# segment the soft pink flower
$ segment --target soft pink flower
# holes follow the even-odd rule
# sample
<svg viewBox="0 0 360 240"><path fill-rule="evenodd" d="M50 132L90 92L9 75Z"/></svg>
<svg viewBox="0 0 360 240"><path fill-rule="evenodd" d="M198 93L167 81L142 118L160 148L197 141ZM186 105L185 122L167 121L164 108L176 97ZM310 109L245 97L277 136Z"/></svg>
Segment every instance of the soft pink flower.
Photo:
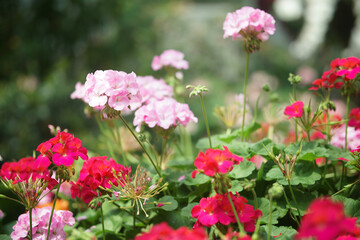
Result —
<svg viewBox="0 0 360 240"><path fill-rule="evenodd" d="M155 100L150 102L150 103L141 107L135 112L135 116L133 122L136 127L136 131L140 132L140 128L143 122L151 128L158 126L164 129L168 129L171 127L175 127L179 124L186 126L189 121L197 122L197 119L194 115L190 110L187 104L179 103L175 99L171 98L168 98L158 101Z"/></svg>
<svg viewBox="0 0 360 240"><path fill-rule="evenodd" d="M239 9L232 13L228 13L224 22L223 27L224 33L223 38L232 37L233 40L237 38L244 39L252 38L256 38L262 41L266 41L269 37L269 35L273 35L275 31L275 21L273 17L269 14L259 9L255 9L251 7L245 7Z"/></svg>
<svg viewBox="0 0 360 240"><path fill-rule="evenodd" d="M184 59L184 55L183 53L176 50L170 49L169 50L165 50L160 56L154 56L151 66L154 71L157 71L164 67L171 67L177 69L185 69L185 70L189 68L189 63L185 60Z"/></svg>
<svg viewBox="0 0 360 240"><path fill-rule="evenodd" d="M139 86L140 94L142 98L142 102L146 104L147 104L154 100L162 100L166 98L173 97L173 88L170 86L166 84L164 80L158 80L151 76L137 76L136 80Z"/></svg>
<svg viewBox="0 0 360 240"><path fill-rule="evenodd" d="M286 107L284 111L284 114L289 116L288 119L292 118L293 117L299 118L302 117L304 104L302 101L296 101L291 105Z"/></svg>
<svg viewBox="0 0 360 240"><path fill-rule="evenodd" d="M331 140L331 144L335 146L340 148L344 148L345 146L345 124L342 125L342 126L336 129L332 129L331 132L332 136ZM348 126L347 141L347 148L350 149L355 149L359 145L360 137L360 129L357 129L357 130L353 127Z"/></svg>

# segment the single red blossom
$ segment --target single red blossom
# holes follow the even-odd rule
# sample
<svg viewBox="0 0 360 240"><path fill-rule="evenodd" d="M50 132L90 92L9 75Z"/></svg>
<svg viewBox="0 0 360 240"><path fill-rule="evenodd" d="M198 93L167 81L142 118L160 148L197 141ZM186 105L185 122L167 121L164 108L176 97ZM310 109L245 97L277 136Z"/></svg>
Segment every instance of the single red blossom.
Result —
<svg viewBox="0 0 360 240"><path fill-rule="evenodd" d="M351 110L349 116L349 123L348 121L349 126L355 127L355 129L359 129L360 127L360 110L359 108L355 108Z"/></svg>
<svg viewBox="0 0 360 240"><path fill-rule="evenodd" d="M208 240L208 237L205 230L203 228L189 229L185 227L180 227L179 229L175 230L169 226L166 222L162 222L152 227L149 232L144 233L140 233L142 234L136 236L134 240Z"/></svg>
<svg viewBox="0 0 360 240"><path fill-rule="evenodd" d="M340 236L345 235L355 236L358 232L356 224L356 218L351 218L347 217L344 213L344 208L342 202L334 202L329 198L320 198L314 200L310 205L302 219L301 222L296 239L307 239L312 237L318 240L322 240L335 239Z"/></svg>
<svg viewBox="0 0 360 240"><path fill-rule="evenodd" d="M234 232L233 233L232 228L229 228L227 234L221 239L224 240L251 240L251 236L247 235L240 237L240 234L238 232Z"/></svg>
<svg viewBox="0 0 360 240"><path fill-rule="evenodd" d="M197 173L202 172L206 175L213 177L215 173L222 174L226 174L232 170L234 164L238 164L243 161L243 158L236 155L230 152L228 148L225 145L224 148L226 150L214 149L208 149L205 153L201 152L199 154L195 160L194 164L197 169L192 173L193 179Z"/></svg>
<svg viewBox="0 0 360 240"><path fill-rule="evenodd" d="M79 178L76 183L72 183L71 190L72 199L73 198L77 197L81 199L86 203L90 203L90 202L94 197L98 196L98 190L101 195L100 186L104 188L110 188L112 184L116 186L122 186L122 180L130 174L132 168L117 164L111 157L108 161L106 156L99 156L97 157L93 157L84 162L83 166L80 172Z"/></svg>
<svg viewBox="0 0 360 240"><path fill-rule="evenodd" d="M36 150L40 152L38 159L43 161L48 160L53 162L57 166L63 165L68 166L72 165L74 160L77 160L80 156L84 160L88 159L87 153L87 149L83 147L81 141L77 138L76 138L71 134L66 132L62 132L58 131L57 135L47 141L42 143L38 146Z"/></svg>
<svg viewBox="0 0 360 240"><path fill-rule="evenodd" d="M253 206L247 204L247 200L238 194L234 195L231 193L227 193L223 194L217 194L213 197L203 198L200 200L199 205L195 205L191 211L192 217L197 218L197 222L195 223L194 228L203 226L210 227L218 223L225 225L228 225L232 223L236 223L236 218L231 206L230 202L226 194L230 194L231 198L233 202L240 221L244 226L245 231L249 232L253 232L255 229L255 221L262 216L262 212L259 210L254 210Z"/></svg>
<svg viewBox="0 0 360 240"><path fill-rule="evenodd" d="M284 111L284 114L289 116L288 119L292 118L293 117L299 118L302 117L303 113L303 111L304 103L301 101L296 101L291 105L286 107Z"/></svg>

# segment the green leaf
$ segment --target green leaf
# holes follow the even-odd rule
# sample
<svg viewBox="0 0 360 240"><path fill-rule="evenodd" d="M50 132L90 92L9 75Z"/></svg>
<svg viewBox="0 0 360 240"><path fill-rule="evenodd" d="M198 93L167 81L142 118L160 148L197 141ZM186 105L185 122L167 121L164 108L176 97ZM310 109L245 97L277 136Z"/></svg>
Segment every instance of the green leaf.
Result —
<svg viewBox="0 0 360 240"><path fill-rule="evenodd" d="M258 205L258 210L259 208L262 212L262 216L260 219L261 222L266 224L269 222L270 212L270 202L268 199L264 198L259 198L257 199ZM284 217L283 216L287 213L281 210L279 210L276 206L276 204L273 204L272 207L272 212L271 219L272 224L277 224L278 222L278 218Z"/></svg>
<svg viewBox="0 0 360 240"><path fill-rule="evenodd" d="M259 123L255 122L251 122L244 130L244 138L246 138L247 139L251 134L252 133L258 129L262 127L261 126Z"/></svg>
<svg viewBox="0 0 360 240"><path fill-rule="evenodd" d="M195 176L195 178L193 178L191 177L191 173L187 174L186 173L184 183L187 185L198 185L203 184L211 180L212 179L208 176L200 173Z"/></svg>
<svg viewBox="0 0 360 240"><path fill-rule="evenodd" d="M337 201L341 201L344 205L344 208L345 212L348 216L360 218L360 201L348 198L345 197L340 195L336 195L331 198Z"/></svg>
<svg viewBox="0 0 360 240"><path fill-rule="evenodd" d="M236 180L235 180L231 181L232 188L231 186L230 192L232 192L234 194L238 192L240 192L244 189L243 188L241 185L240 181Z"/></svg>
<svg viewBox="0 0 360 240"><path fill-rule="evenodd" d="M112 215L110 216L106 216L106 218L104 220L104 225L106 226L106 230L108 230L116 233L120 231L122 226L122 217L119 215Z"/></svg>
<svg viewBox="0 0 360 240"><path fill-rule="evenodd" d="M252 155L257 155L268 156L268 153L264 147L265 146L270 152L274 144L271 139L266 138L262 140L253 144L249 150L250 151Z"/></svg>
<svg viewBox="0 0 360 240"><path fill-rule="evenodd" d="M291 181L291 185L296 185L300 184L309 185L313 185L317 182L316 181L321 179L321 175L318 170L313 164L307 163L303 162L305 163L296 163L296 164L293 171ZM288 185L288 181L285 178L280 170L277 166L274 166L270 171L266 173L265 178L267 180L277 180L279 184L284 185Z"/></svg>
<svg viewBox="0 0 360 240"><path fill-rule="evenodd" d="M207 195L204 193L206 193L210 192L211 188L210 184L206 183L199 185L196 189L196 190L191 192L188 197L188 201L189 203L193 201L195 199L202 196Z"/></svg>
<svg viewBox="0 0 360 240"><path fill-rule="evenodd" d="M163 206L159 207L159 208L164 210L167 211L171 211L175 210L178 206L178 202L173 198L175 197L169 196L162 196L164 197L160 198L158 202L164 204Z"/></svg>
<svg viewBox="0 0 360 240"><path fill-rule="evenodd" d="M8 235L4 234L0 234L0 240L11 240L11 237Z"/></svg>
<svg viewBox="0 0 360 240"><path fill-rule="evenodd" d="M291 227L279 226L281 227L273 226L271 228L271 234L269 235L273 236L271 237L278 236L274 239L279 240L292 240L295 235L296 233L297 235L297 231ZM268 232L268 226L261 226L263 227L260 227L264 229L267 234Z"/></svg>
<svg viewBox="0 0 360 240"><path fill-rule="evenodd" d="M303 142L301 151L298 157L299 160L313 161L317 158L323 157L327 157L328 156L326 148L319 143L321 142L315 141L311 142ZM299 148L300 144L301 143L294 143L285 148L285 152L289 154L295 155Z"/></svg>
<svg viewBox="0 0 360 240"><path fill-rule="evenodd" d="M244 161L236 165L234 165L233 170L229 173L230 177L237 178L235 179L244 178L248 176L252 174L251 173L255 170L255 165L253 162L245 160L242 160Z"/></svg>
<svg viewBox="0 0 360 240"><path fill-rule="evenodd" d="M186 206L187 207L182 208L181 213L182 216L195 221L195 220L192 216L191 212L192 208L196 205L198 205L198 203L191 203Z"/></svg>

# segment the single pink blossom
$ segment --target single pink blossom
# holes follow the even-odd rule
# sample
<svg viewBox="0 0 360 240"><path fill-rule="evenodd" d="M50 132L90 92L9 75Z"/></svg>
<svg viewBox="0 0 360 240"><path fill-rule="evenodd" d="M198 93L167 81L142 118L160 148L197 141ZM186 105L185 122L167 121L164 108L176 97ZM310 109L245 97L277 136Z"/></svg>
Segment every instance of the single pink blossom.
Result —
<svg viewBox="0 0 360 240"><path fill-rule="evenodd" d="M293 117L299 118L302 117L304 104L302 101L299 101L295 102L291 105L286 107L284 111L284 114L289 116L288 119L292 118Z"/></svg>
<svg viewBox="0 0 360 240"><path fill-rule="evenodd" d="M189 63L185 60L184 59L184 55L183 53L176 50L170 49L169 50L165 50L160 56L154 56L151 66L154 71L157 71L164 67L171 67L177 69L183 69L185 70L189 68Z"/></svg>

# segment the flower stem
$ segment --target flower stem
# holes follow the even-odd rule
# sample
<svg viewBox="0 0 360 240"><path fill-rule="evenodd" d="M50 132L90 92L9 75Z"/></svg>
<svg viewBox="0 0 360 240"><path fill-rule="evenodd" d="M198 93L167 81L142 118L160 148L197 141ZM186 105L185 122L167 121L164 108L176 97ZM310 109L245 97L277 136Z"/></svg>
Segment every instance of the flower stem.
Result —
<svg viewBox="0 0 360 240"><path fill-rule="evenodd" d="M251 189L253 196L254 200L254 204L255 210L258 209L257 196L257 195L254 189Z"/></svg>
<svg viewBox="0 0 360 240"><path fill-rule="evenodd" d="M240 222L238 215L238 214L235 207L229 192L228 191L227 195L233 211L236 218L237 223L239 228L240 234L240 236L245 236L246 234L244 229L241 223Z"/></svg>
<svg viewBox="0 0 360 240"><path fill-rule="evenodd" d="M272 203L273 199L271 194L270 196L270 207L269 212L270 210L269 214L268 227L268 231L267 240L270 240L271 236L272 219Z"/></svg>
<svg viewBox="0 0 360 240"><path fill-rule="evenodd" d="M246 140L245 139L244 129L245 125L245 121L246 103L246 95L247 85L248 77L249 61L250 53L247 52L246 59L245 75L244 80L244 87L243 92L244 96L243 107L242 126L242 141Z"/></svg>
<svg viewBox="0 0 360 240"><path fill-rule="evenodd" d="M348 128L349 116L350 100L350 94L347 95L346 106L346 121L345 125L346 123L345 127L346 125L345 130L345 151L347 151L347 147L348 143L347 142Z"/></svg>
<svg viewBox="0 0 360 240"><path fill-rule="evenodd" d="M103 236L103 240L105 240L105 231L104 222L104 218L103 213L102 204L100 204L100 210L101 218L102 230Z"/></svg>
<svg viewBox="0 0 360 240"><path fill-rule="evenodd" d="M204 119L206 127L208 137L209 141L209 145L211 149L212 147L211 136L209 128L208 119L207 121L207 116L204 103L203 98L201 93L199 94L202 106L203 113L204 115Z"/></svg>
<svg viewBox="0 0 360 240"><path fill-rule="evenodd" d="M136 217L135 205L134 203L133 214L133 228L135 231Z"/></svg>
<svg viewBox="0 0 360 240"><path fill-rule="evenodd" d="M54 201L51 212L49 222L47 234L47 236L46 240L49 240L50 232L51 224L52 220L55 207L58 196L59 190L62 183L62 179L60 179L58 185L57 192L56 190Z"/></svg>
<svg viewBox="0 0 360 240"><path fill-rule="evenodd" d="M158 175L161 177L161 174L159 170L156 166L153 160L143 145L134 132L130 127L125 120L121 115L120 113L119 116L121 120L126 127L131 133L136 140L139 144L143 150L144 152L147 156L155 169Z"/></svg>
<svg viewBox="0 0 360 240"><path fill-rule="evenodd" d="M299 222L296 217L295 214L294 214L290 203L284 190L284 195L286 203L288 204L290 208L290 212L291 214L289 215L292 215L294 220L295 220L298 226L300 226Z"/></svg>
<svg viewBox="0 0 360 240"><path fill-rule="evenodd" d="M162 140L162 146L160 160L159 169L162 169L162 167L164 159L164 155L167 142L167 138L163 137Z"/></svg>
<svg viewBox="0 0 360 240"><path fill-rule="evenodd" d="M32 235L32 208L29 209L29 214L30 228L30 240L32 240L33 236Z"/></svg>
<svg viewBox="0 0 360 240"><path fill-rule="evenodd" d="M295 203L295 205L297 209L298 215L299 213L299 218L301 218L301 214L299 209L298 204L295 197L291 184L289 179L287 180L288 182L290 191L293 199Z"/></svg>
<svg viewBox="0 0 360 240"><path fill-rule="evenodd" d="M298 124L296 120L295 121L295 141L297 144L298 140ZM295 101L297 101L296 94L296 84L293 84L293 96Z"/></svg>

